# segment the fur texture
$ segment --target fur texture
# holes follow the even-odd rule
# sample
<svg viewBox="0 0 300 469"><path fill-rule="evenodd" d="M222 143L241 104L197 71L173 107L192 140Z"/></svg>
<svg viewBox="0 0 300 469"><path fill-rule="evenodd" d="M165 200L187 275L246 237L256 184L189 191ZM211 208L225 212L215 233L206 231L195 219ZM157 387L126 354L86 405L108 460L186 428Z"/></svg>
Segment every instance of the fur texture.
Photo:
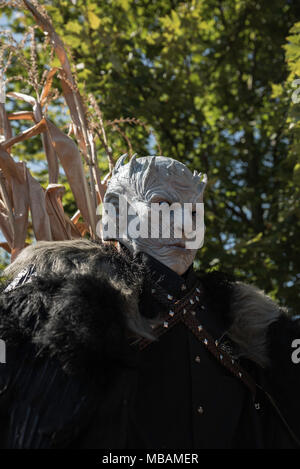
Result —
<svg viewBox="0 0 300 469"><path fill-rule="evenodd" d="M35 265L38 274L48 272L66 275L75 269L79 273L91 272L101 255L109 257L114 261L116 256L115 248L109 243L102 244L82 239L79 240L74 240L54 242L50 241L41 241L31 245L22 251L15 261L6 268L4 273L7 277L14 278L22 271L30 265Z"/></svg>
<svg viewBox="0 0 300 469"><path fill-rule="evenodd" d="M114 246L108 243L98 244L88 241L81 240L64 242L41 242L24 250L14 263L6 270L7 274L14 277L27 266L32 264L36 266L36 275L31 282L21 286L1 296L0 337L6 339L29 339L38 345L40 350L47 349L53 355L58 355L66 368L72 368L74 363L83 367L90 353L97 360L115 356L126 358L126 335L129 331L154 340L151 326L158 321L157 316L153 317L153 299L148 275L143 266L133 261L131 257L123 252L118 252ZM270 363L267 346L267 333L270 325L277 321L284 312L267 296L255 287L237 282L221 274L205 274L201 278L208 296L216 303L215 308L227 316L228 327L227 335L237 347L237 354L253 361L262 367L267 367ZM142 315L139 310L139 302L142 298Z"/></svg>
<svg viewBox="0 0 300 469"><path fill-rule="evenodd" d="M262 367L267 367L270 363L270 359L268 353L268 346L267 335L269 326L278 320L286 312L281 308L269 297L264 292L253 286L238 282L236 282L232 290L230 308L230 314L232 323L226 335L238 346L238 356L250 359Z"/></svg>
<svg viewBox="0 0 300 469"><path fill-rule="evenodd" d="M37 346L40 353L46 351L61 361L65 369L73 370L88 367L92 368L96 363L103 362L109 363L113 360L130 361L131 351L125 338L130 331L153 340L151 321L139 314L139 298L143 287L144 273L142 266L135 263L124 253L119 253L110 245L78 242L72 243L38 243L36 247L24 250L17 263L7 270L9 274L16 274L29 265L37 265L37 273L31 281L1 295L0 302L0 337L11 343L32 342Z"/></svg>

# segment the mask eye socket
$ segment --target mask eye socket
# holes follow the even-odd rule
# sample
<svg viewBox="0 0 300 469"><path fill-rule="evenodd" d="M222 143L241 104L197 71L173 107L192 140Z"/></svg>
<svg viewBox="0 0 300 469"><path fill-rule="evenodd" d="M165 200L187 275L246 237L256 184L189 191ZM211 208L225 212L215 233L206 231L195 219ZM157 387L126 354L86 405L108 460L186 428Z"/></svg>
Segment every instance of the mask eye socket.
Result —
<svg viewBox="0 0 300 469"><path fill-rule="evenodd" d="M162 201L158 201L159 205L161 205L166 204L170 206L171 205L170 202L169 202L165 200L160 200Z"/></svg>

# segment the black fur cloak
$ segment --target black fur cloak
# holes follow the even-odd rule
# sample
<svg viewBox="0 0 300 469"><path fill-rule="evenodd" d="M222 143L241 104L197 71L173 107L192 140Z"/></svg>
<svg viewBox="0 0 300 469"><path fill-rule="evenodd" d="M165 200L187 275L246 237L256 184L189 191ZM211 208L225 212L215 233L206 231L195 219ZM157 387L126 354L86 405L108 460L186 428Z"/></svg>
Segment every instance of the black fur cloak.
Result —
<svg viewBox="0 0 300 469"><path fill-rule="evenodd" d="M292 361L292 342L300 336L299 318L290 316L255 287L242 284L221 274L197 274L191 269L182 278L149 256L142 254L134 258L124 249L118 251L114 246L82 242L58 243L50 248L29 250L22 262L35 271L25 282L18 281L11 287L4 286L0 299L0 338L6 342L7 349L6 364L0 364L0 448L141 448L145 449L256 448L293 448L299 446L300 428L299 417L300 365ZM251 396L247 388L217 362L191 334L183 324L176 326L157 341L153 335L151 325L167 312L166 295L179 298L200 279L203 288L202 311L204 327L218 340L224 340L224 345L257 383L256 396ZM136 337L145 337L154 341L142 352L132 345Z"/></svg>

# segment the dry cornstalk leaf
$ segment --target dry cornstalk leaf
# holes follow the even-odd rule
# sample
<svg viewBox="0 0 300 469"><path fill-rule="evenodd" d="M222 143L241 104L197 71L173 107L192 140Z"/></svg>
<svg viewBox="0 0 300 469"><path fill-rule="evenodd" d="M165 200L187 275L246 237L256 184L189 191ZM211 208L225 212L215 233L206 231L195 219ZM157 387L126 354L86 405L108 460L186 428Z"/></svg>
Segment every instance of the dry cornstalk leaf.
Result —
<svg viewBox="0 0 300 469"><path fill-rule="evenodd" d="M80 239L82 236L81 232L78 228L67 215L68 214L64 214L65 218L65 221L70 232L71 239ZM87 232L89 231L88 228L89 227L85 224Z"/></svg>
<svg viewBox="0 0 300 469"><path fill-rule="evenodd" d="M21 112L16 112L8 114L8 120L29 120L34 121L34 116L33 112L29 111L19 111Z"/></svg>
<svg viewBox="0 0 300 469"><path fill-rule="evenodd" d="M0 207L0 229L8 244L11 248L13 241L13 233L10 227L10 223L5 210L4 212L2 207Z"/></svg>
<svg viewBox="0 0 300 469"><path fill-rule="evenodd" d="M51 231L53 240L58 241L66 240L71 239L70 234L66 226L63 207L61 199L65 192L64 186L59 184L51 184L47 187L45 196L47 211L50 221Z"/></svg>
<svg viewBox="0 0 300 469"><path fill-rule="evenodd" d="M48 165L48 172L49 184L55 184L58 182L59 172L59 167L58 158L56 152L54 148L47 128L42 134L42 142ZM34 112L35 120L40 121L43 119L42 108L40 103L36 103Z"/></svg>
<svg viewBox="0 0 300 469"><path fill-rule="evenodd" d="M65 193L65 189L63 185L55 184L51 184L47 187L46 194L46 200L47 210L50 220L52 235L53 240L59 241L60 240L65 240L77 238L81 238L81 234L76 227L65 213L63 208L62 201L62 197Z"/></svg>
<svg viewBox="0 0 300 469"><path fill-rule="evenodd" d="M6 242L1 242L0 245L1 249L2 248L10 254L11 254L11 249L8 243ZM1 227L1 223L0 221L0 225Z"/></svg>
<svg viewBox="0 0 300 469"><path fill-rule="evenodd" d="M78 222L76 225L76 227L78 230L82 238L83 237L89 232L89 230L87 224L84 222Z"/></svg>
<svg viewBox="0 0 300 469"><path fill-rule="evenodd" d="M29 202L31 215L34 234L37 240L52 241L50 222L46 207L45 192L37 180L34 179L28 169L26 175L29 197Z"/></svg>
<svg viewBox="0 0 300 469"><path fill-rule="evenodd" d="M42 140L43 146L47 160L48 164L49 183L57 183L59 174L59 168L57 156L50 139L47 129L41 128L42 136ZM10 96L25 101L33 106L33 118L37 125L43 121L42 106L36 99L28 95L21 93L17 93L13 92L8 94ZM46 98L51 86L51 81L55 72L58 69L52 69L47 77L48 81L48 87L46 90L47 82L43 91L45 91L45 98ZM18 143L18 139L25 135L26 138L30 138L33 134L28 134L35 126L13 138L15 140L11 140L7 143L13 142L13 144Z"/></svg>
<svg viewBox="0 0 300 469"><path fill-rule="evenodd" d="M9 92L11 93L7 93L7 96L22 100L23 101L29 104L33 107L33 114L35 123L39 123L43 117L42 113L42 109L40 104L38 100L31 96L23 93L15 92Z"/></svg>
<svg viewBox="0 0 300 469"><path fill-rule="evenodd" d="M51 138L48 131L42 134L42 140L44 149L48 164L48 172L49 184L54 183L54 184L58 182L59 172L59 164L57 155L52 143Z"/></svg>
<svg viewBox="0 0 300 469"><path fill-rule="evenodd" d="M15 163L11 156L4 150L0 147L0 166L2 170L0 177L1 196L5 206L5 214L3 211L3 207L1 205L1 219L2 231L11 247L15 257L24 247L27 233L29 200L27 188L25 182L25 167L24 163ZM11 194L11 198L9 193L8 189L9 187ZM6 180L9 184L8 188L6 184ZM6 227L3 227L4 223L6 223Z"/></svg>
<svg viewBox="0 0 300 469"><path fill-rule="evenodd" d="M28 218L29 204L28 189L25 181L26 173L26 167L25 163L21 162L15 165L19 168L23 175L23 181L21 182L16 178L12 178L11 181L13 199L14 219L14 224L13 243L12 248L15 252L15 256L25 247L25 243L27 234Z"/></svg>
<svg viewBox="0 0 300 469"><path fill-rule="evenodd" d="M0 103L0 141L6 140L12 137L12 131L10 123L6 112L4 103Z"/></svg>
<svg viewBox="0 0 300 469"><path fill-rule="evenodd" d="M12 157L6 151L0 143L0 169L2 169L4 175L7 180L9 180L12 178L16 178L21 184L24 180L23 175L19 168L16 164Z"/></svg>
<svg viewBox="0 0 300 469"><path fill-rule="evenodd" d="M10 92L6 94L8 95L6 96L11 97L18 99L19 99L29 104L33 107L36 105L36 99L33 97L29 95L23 93L17 92Z"/></svg>
<svg viewBox="0 0 300 469"><path fill-rule="evenodd" d="M2 171L0 171L0 185L1 199L0 210L2 215L1 218L1 224L3 233L6 239L12 247L13 240L14 226L14 220L12 204L12 195L10 198L7 188L7 184Z"/></svg>
<svg viewBox="0 0 300 469"><path fill-rule="evenodd" d="M96 208L93 206L87 182L85 177L81 157L78 149L74 141L61 131L52 123L48 120L46 120L48 130L51 140L53 146L63 167L78 207L84 219L88 224L91 227L92 233L95 233L96 217Z"/></svg>
<svg viewBox="0 0 300 469"><path fill-rule="evenodd" d="M41 133L45 131L46 129L46 122L44 118L42 120L32 127L23 132L22 132L15 136L3 142L2 146L6 151L10 148L15 144L21 142Z"/></svg>
<svg viewBox="0 0 300 469"><path fill-rule="evenodd" d="M73 127L74 133L85 158L86 162L88 162L87 153L87 148L82 128L82 120L79 115L81 106L83 110L83 106L78 105L78 99L76 99L75 92L70 83L69 80L67 80L63 71L62 70L60 75L61 83L63 94L70 112L71 117L73 122ZM84 111L81 112L84 113Z"/></svg>
<svg viewBox="0 0 300 469"><path fill-rule="evenodd" d="M72 215L71 221L76 225L79 220L81 215L80 210L77 210L73 216Z"/></svg>

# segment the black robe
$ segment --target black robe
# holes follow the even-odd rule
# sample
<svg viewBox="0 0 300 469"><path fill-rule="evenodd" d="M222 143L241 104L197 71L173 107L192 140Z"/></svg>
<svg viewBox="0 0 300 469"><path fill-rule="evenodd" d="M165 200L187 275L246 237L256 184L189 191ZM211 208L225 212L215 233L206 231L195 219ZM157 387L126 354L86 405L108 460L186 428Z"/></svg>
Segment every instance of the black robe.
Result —
<svg viewBox="0 0 300 469"><path fill-rule="evenodd" d="M291 361L291 341L300 335L299 322L284 315L269 327L268 342L271 364L266 370L246 359L241 359L240 364L258 384L255 397L245 384L219 363L183 323L179 323L142 351L132 344L132 335L127 332L123 311L125 305L115 280L119 277L131 287L134 282L138 283L140 313L147 318L155 317L158 311L168 313L166 298L179 299L192 289L200 277L202 289L201 299L195 315L215 340L221 340L230 324L230 299L234 281L219 274L202 274L199 278L192 268L183 276L178 275L151 257L143 254L134 259L125 252L117 253L101 247L96 264L99 270L77 274L73 270L69 276L45 273L1 295L0 338L7 341L7 364L0 364L0 448L11 448L197 449L212 448L296 448L299 437L299 415L300 366Z"/></svg>

